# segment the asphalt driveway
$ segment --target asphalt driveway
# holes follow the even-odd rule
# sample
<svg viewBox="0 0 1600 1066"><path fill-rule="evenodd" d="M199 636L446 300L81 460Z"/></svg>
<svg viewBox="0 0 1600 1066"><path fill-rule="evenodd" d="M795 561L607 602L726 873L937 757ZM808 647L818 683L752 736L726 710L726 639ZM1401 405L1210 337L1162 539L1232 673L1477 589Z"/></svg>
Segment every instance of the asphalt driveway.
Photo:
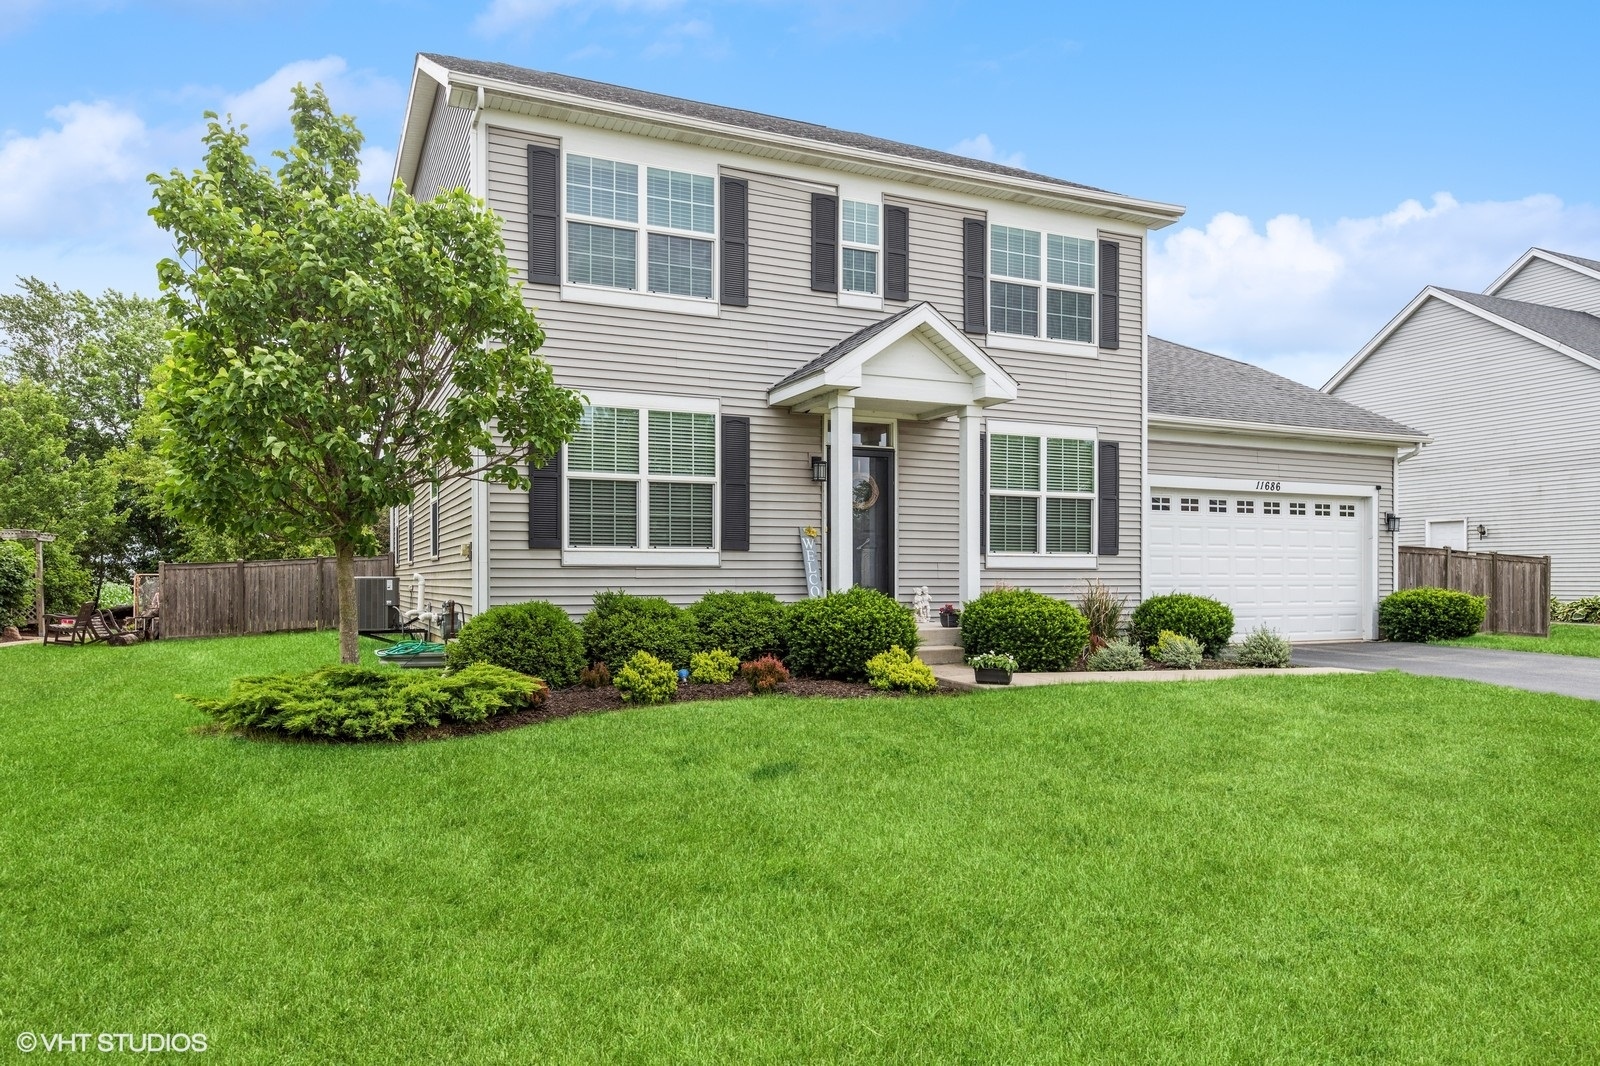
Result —
<svg viewBox="0 0 1600 1066"><path fill-rule="evenodd" d="M1331 666L1373 671L1393 669L1414 674L1479 681L1536 692L1559 694L1600 701L1600 659L1530 652L1386 642L1297 643L1292 654L1295 666Z"/></svg>

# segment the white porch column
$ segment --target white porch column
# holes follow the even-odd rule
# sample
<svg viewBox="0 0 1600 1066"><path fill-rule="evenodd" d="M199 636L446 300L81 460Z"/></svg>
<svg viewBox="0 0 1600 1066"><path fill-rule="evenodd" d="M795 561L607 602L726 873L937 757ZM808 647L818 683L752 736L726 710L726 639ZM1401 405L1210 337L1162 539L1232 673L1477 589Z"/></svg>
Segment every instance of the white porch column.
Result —
<svg viewBox="0 0 1600 1066"><path fill-rule="evenodd" d="M958 594L961 601L970 601L980 594L982 558L981 554L980 467L980 438L983 410L976 406L966 406L959 415L958 544L959 576Z"/></svg>
<svg viewBox="0 0 1600 1066"><path fill-rule="evenodd" d="M829 589L837 591L847 590L853 586L853 410L856 402L853 397L836 393L829 398L828 464L829 488L827 548L829 564Z"/></svg>

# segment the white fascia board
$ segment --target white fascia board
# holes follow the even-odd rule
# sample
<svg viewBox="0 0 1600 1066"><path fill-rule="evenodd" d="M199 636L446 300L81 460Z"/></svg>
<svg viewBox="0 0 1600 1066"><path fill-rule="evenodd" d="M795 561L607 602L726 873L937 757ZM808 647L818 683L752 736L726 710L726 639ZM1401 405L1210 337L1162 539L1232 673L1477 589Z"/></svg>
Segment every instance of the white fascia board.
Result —
<svg viewBox="0 0 1600 1066"><path fill-rule="evenodd" d="M1353 372L1428 299L1435 299L1565 355L1593 369L1600 370L1600 361L1546 335L1467 302L1430 285L1422 291L1323 386L1322 391L1332 394L1343 381Z"/></svg>
<svg viewBox="0 0 1600 1066"><path fill-rule="evenodd" d="M1334 442L1371 443L1389 446L1409 446L1431 443L1433 438L1418 434L1390 434L1351 430L1342 430L1234 420L1198 418L1151 413L1147 417L1152 439L1161 439L1160 429L1165 427L1211 431L1221 435L1236 435L1260 437L1286 438Z"/></svg>
<svg viewBox="0 0 1600 1066"><path fill-rule="evenodd" d="M1086 214L1115 218L1156 230L1177 222L1186 211L1182 206L1085 188L972 170L951 164L944 164L679 115L463 73L448 72L448 85L482 87L486 91L535 103L548 110L547 118L596 126L595 116L619 118L637 134L696 142L736 152L753 144L780 158L879 179L899 180L928 185L933 177L941 187L967 188L971 194L988 198L1013 199Z"/></svg>
<svg viewBox="0 0 1600 1066"><path fill-rule="evenodd" d="M1600 280L1600 272L1540 248L1535 247L1528 250L1509 268L1483 290L1485 295L1498 295L1499 290L1530 262L1534 259L1538 259L1569 271Z"/></svg>

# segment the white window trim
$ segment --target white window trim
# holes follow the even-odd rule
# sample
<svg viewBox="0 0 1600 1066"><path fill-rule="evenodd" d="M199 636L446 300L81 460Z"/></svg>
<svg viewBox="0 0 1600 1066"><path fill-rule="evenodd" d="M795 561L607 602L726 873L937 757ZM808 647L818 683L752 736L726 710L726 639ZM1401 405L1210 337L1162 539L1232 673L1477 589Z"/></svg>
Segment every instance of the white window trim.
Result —
<svg viewBox="0 0 1600 1066"><path fill-rule="evenodd" d="M1050 219L997 217L991 214L988 220L985 251L985 283L986 319L990 327L986 339L986 347L1049 354L1098 358L1099 273L1101 266L1099 252L1099 235L1067 232L1065 227L1052 227ZM1040 277L1033 279L996 274L992 269L992 233L995 226L1039 232L1040 239ZM1035 287L1038 292L1038 333L1034 335L995 332L991 285L993 281ZM1090 287L1056 284L1048 281L1049 259L1049 239L1051 235L1089 241L1094 247L1095 285ZM1089 341L1048 338L1048 293L1051 288L1091 295Z"/></svg>
<svg viewBox="0 0 1600 1066"><path fill-rule="evenodd" d="M617 474L569 470L570 449L562 450L562 562L564 566L710 567L720 566L721 486L722 482L720 401L713 398L589 391L585 394L590 406L624 408L640 411L639 473ZM713 478L656 476L674 482L708 483L712 485L712 548L652 548L647 546L649 534L648 485L652 478L648 471L648 412L652 411L707 414L713 417L713 452L717 471ZM635 547L575 547L570 545L570 481L575 477L582 480L607 480L632 481L636 487L638 535L642 545Z"/></svg>
<svg viewBox="0 0 1600 1066"><path fill-rule="evenodd" d="M561 299L577 302L694 314L706 317L719 317L721 184L719 172L705 174L686 168L683 162L636 154L623 159L610 153L609 148L564 145L558 170L561 236ZM573 213L567 209L567 160L573 155L635 165L638 173L637 216L634 222ZM568 275L571 251L569 222L634 231L636 240L634 289L625 289L570 281ZM711 233L648 225L648 173L651 168L691 173L700 177L710 177L713 184L712 227ZM711 297L652 292L648 289L649 237L651 233L686 237L711 243Z"/></svg>
<svg viewBox="0 0 1600 1066"><path fill-rule="evenodd" d="M987 496L1031 496L1040 501L1037 513L1037 550L1030 552L999 552L990 545L985 555L985 566L994 569L1028 569L1047 570L1096 569L1098 565L1098 526L1099 504L1098 435L1094 428L1041 423L993 421L987 423L985 431L991 439L997 435L1035 436L1040 437L1040 489L1035 492L1018 492L986 488ZM1090 442L1094 483L1089 493L1052 493L1047 490L1047 442L1050 438ZM1047 524L1045 502L1053 496L1058 498L1089 499L1089 552L1075 553L1050 553L1044 550ZM989 485L989 472L985 470L985 486Z"/></svg>
<svg viewBox="0 0 1600 1066"><path fill-rule="evenodd" d="M838 301L840 306L875 310L881 310L883 306L884 240L884 209L881 193L839 188ZM878 207L878 243L873 245L844 240L844 205L846 201L874 204ZM876 253L875 286L873 293L846 290L844 282L844 252L847 247Z"/></svg>

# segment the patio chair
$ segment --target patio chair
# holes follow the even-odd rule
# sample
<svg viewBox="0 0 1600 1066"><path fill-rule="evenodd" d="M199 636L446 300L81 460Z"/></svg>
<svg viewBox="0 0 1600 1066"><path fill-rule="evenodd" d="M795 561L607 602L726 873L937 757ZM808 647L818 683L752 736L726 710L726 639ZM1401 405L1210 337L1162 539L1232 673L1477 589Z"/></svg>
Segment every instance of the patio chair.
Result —
<svg viewBox="0 0 1600 1066"><path fill-rule="evenodd" d="M87 644L103 639L103 635L95 632L95 623L97 619L96 605L92 600L82 604L76 616L72 618L61 616L55 621L46 621L45 643L78 644Z"/></svg>
<svg viewBox="0 0 1600 1066"><path fill-rule="evenodd" d="M102 608L94 612L90 620L90 629L94 640L104 640L111 644L120 646L134 643L137 638L133 627L115 616L111 610Z"/></svg>

